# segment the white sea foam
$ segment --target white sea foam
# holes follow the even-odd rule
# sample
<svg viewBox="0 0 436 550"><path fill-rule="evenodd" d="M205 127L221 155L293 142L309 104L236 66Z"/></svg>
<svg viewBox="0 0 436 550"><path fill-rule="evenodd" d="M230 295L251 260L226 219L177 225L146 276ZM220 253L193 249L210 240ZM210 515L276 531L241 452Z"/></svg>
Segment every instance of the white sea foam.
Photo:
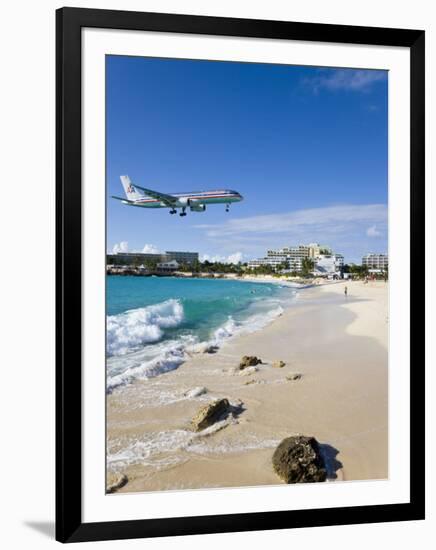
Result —
<svg viewBox="0 0 436 550"><path fill-rule="evenodd" d="M236 322L230 315L226 322L213 333L213 338L207 343L219 345L228 339L239 334L243 334L255 332L265 327L282 314L284 310L281 306L274 303L273 309L268 310L253 314L241 322Z"/></svg>
<svg viewBox="0 0 436 550"><path fill-rule="evenodd" d="M239 334L250 333L262 329L283 313L283 308L275 302L272 305L273 309L254 314L241 322L235 321L233 317L229 316L226 322L214 331L212 337L208 341L196 343L190 346L188 351L191 353L201 353L207 351L209 348L218 347L228 339Z"/></svg>
<svg viewBox="0 0 436 550"><path fill-rule="evenodd" d="M117 315L111 315L107 317L107 353L109 356L116 355L122 355L138 349L145 344L159 341L162 337L164 333L163 329L177 327L184 320L184 314L183 307L178 300L171 299L161 303L145 307L127 311Z"/></svg>
<svg viewBox="0 0 436 550"><path fill-rule="evenodd" d="M190 447L190 451L195 453L204 455L211 454L240 453L252 450L274 448L280 443L280 439L271 439L263 438L251 433L244 434L238 434L238 438L232 437L225 438L219 441L214 441L212 438L206 441L202 440L196 440Z"/></svg>
<svg viewBox="0 0 436 550"><path fill-rule="evenodd" d="M219 348L224 342L237 335L254 332L263 328L283 313L284 310L277 299L260 300L252 309L253 313L241 321L237 321L231 316L213 332L209 340L200 342L196 335L179 335L177 339L164 340L164 329L177 327L184 321L183 307L179 301L173 299L154 305L128 311L119 315L107 316L107 345L108 349L107 372L107 391L111 392L116 387L129 384L138 379L148 379L176 369L193 354L202 353L211 348ZM291 299L295 299L295 291Z"/></svg>
<svg viewBox="0 0 436 550"><path fill-rule="evenodd" d="M194 401L200 404L209 401L214 396L209 394L208 388L202 386L190 387L186 386L176 389L173 382L164 378L157 378L148 384L144 384L139 389L132 386L124 389L120 397L124 402L124 404L130 411L147 408L152 408L169 405L184 401Z"/></svg>
<svg viewBox="0 0 436 550"><path fill-rule="evenodd" d="M195 432L181 429L148 433L141 438L126 442L118 441L113 442L108 450L107 459L108 467L114 470L130 465L139 463L143 465L163 466L167 465L170 466L186 460L186 457L175 454L181 451L189 452L190 448L193 443L208 437L231 424L238 423L231 413L228 417L199 432Z"/></svg>
<svg viewBox="0 0 436 550"><path fill-rule="evenodd" d="M248 333L255 332L263 328L269 324L277 318L283 314L284 310L282 306L277 305L272 309L261 313L255 314L251 316L246 320L241 328L241 332Z"/></svg>
<svg viewBox="0 0 436 550"><path fill-rule="evenodd" d="M110 392L116 387L129 384L136 379L149 379L178 368L187 359L186 349L195 342L195 338L191 336L185 336L177 340L169 340L158 344L151 347L147 347L137 352L122 356L108 358L107 363L107 391Z"/></svg>
<svg viewBox="0 0 436 550"><path fill-rule="evenodd" d="M195 387L191 389L184 392L183 391L182 397L187 399L191 399L202 396L203 395L207 393L207 388L203 387Z"/></svg>
<svg viewBox="0 0 436 550"><path fill-rule="evenodd" d="M190 455L210 455L240 453L258 449L275 448L281 440L263 438L252 433L238 434L237 437L231 433L225 432L225 437L217 440L212 435L231 425L239 422L231 415L200 432L195 432L188 430L172 430L157 432L151 432L145 435L141 439L118 441L113 442L108 451L107 460L108 467L112 470L118 470L130 465L139 464L153 467L154 470L160 470L188 461Z"/></svg>
<svg viewBox="0 0 436 550"><path fill-rule="evenodd" d="M214 332L212 340L218 344L222 341L234 335L237 331L241 324L236 322L230 315L228 320Z"/></svg>

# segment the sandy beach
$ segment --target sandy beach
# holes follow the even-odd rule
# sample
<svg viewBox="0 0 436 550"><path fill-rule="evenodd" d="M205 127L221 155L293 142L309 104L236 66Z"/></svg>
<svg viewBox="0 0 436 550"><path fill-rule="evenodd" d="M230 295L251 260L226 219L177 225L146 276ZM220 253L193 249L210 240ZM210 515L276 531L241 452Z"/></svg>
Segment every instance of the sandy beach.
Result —
<svg viewBox="0 0 436 550"><path fill-rule="evenodd" d="M296 434L313 435L322 444L331 479L346 480L382 479L388 477L388 286L385 282L339 282L305 289L298 292L295 302L279 317L263 329L231 338L214 353L195 353L177 369L148 380L139 380L127 386L115 389L107 398L108 471L126 473L129 482L118 492L242 486L282 483L272 469L271 458L275 448L283 438ZM192 432L191 420L200 407L218 397L226 397L234 407L235 414L202 432ZM237 367L243 355L257 355L263 362L255 368L240 372ZM273 368L272 363L278 360L286 362L284 368ZM301 374L301 378L292 381L293 374ZM344 285L348 286L348 297L344 296Z"/></svg>

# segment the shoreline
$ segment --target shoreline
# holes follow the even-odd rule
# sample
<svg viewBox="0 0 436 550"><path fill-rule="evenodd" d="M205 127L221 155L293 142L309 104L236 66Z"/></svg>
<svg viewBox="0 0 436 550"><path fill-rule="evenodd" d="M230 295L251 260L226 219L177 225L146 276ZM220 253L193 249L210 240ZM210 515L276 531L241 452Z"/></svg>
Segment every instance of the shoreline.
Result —
<svg viewBox="0 0 436 550"><path fill-rule="evenodd" d="M271 275L250 275L231 273L215 273L201 272L197 273L189 272L167 272L145 273L136 272L133 270L132 271L118 272L108 271L106 275L112 277L143 277L148 278L152 277L161 278L171 278L193 280L203 280L207 279L214 280L225 280L260 283L283 284L297 288L306 288L315 284L331 284L332 281L322 277L310 277L306 279L299 277L287 277L284 275L275 276Z"/></svg>
<svg viewBox="0 0 436 550"><path fill-rule="evenodd" d="M342 282L313 286L298 293L298 299L271 323L256 332L239 334L226 340L214 354L197 353L173 371L148 380L139 380L107 396L108 442L110 469L125 472L130 480L119 492L166 490L189 488L241 486L282 483L272 471L270 459L276 445L285 437L298 433L315 436L329 451L339 479L381 479L387 476L387 284L347 282L349 297L344 299ZM242 403L243 412L222 429L206 434L192 434L190 420L198 409L214 397L227 397L231 403ZM250 374L234 373L235 366L243 355L258 355L264 363ZM283 360L287 365L281 369L271 367L274 360ZM286 377L297 372L303 375L300 380L288 381Z"/></svg>
<svg viewBox="0 0 436 550"><path fill-rule="evenodd" d="M195 331L199 328L191 326L192 340L186 334L150 342L130 351L126 354L111 353L106 356L107 367L111 364L113 372L114 363L119 363L126 366L129 359L133 363L130 368L126 368L114 376L108 378L106 391L110 393L116 388L135 383L136 379L150 378L178 368L190 358L193 354L206 352L211 347L214 353L227 342L243 334L252 333L259 331L272 322L294 303L297 290L310 287L290 283L284 284L277 280L271 281L266 278L255 280L247 278L241 282L261 286L265 284L280 290L281 297L266 295L257 300L259 294L242 310L237 310L228 313L228 317L219 324L211 326L208 338L199 339ZM144 306L145 309L153 310L152 317L183 316L183 308L180 298L166 298L161 302ZM138 311L142 308L132 308L118 314L109 315L108 320ZM145 349L159 348L158 355L148 357L144 356ZM214 279L219 281L240 282L232 278ZM203 278L194 278L189 281L203 281ZM174 311L168 311L168 306L171 302ZM259 291L252 290L253 295ZM108 351L111 344L107 343ZM134 331L134 326L129 328Z"/></svg>

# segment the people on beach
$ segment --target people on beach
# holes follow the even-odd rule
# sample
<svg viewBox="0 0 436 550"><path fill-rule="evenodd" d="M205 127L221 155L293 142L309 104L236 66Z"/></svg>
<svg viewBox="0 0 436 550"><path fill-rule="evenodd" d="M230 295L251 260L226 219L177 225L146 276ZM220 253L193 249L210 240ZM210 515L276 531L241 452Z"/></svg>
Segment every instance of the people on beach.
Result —
<svg viewBox="0 0 436 550"><path fill-rule="evenodd" d="M346 285L344 288L344 294L346 298L348 294L348 290Z"/></svg>

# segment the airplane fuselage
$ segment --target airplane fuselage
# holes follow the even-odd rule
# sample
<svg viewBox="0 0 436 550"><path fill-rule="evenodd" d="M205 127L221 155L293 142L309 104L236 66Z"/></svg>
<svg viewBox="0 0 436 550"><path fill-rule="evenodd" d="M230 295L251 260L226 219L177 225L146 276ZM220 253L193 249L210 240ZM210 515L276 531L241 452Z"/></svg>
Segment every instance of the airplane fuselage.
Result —
<svg viewBox="0 0 436 550"><path fill-rule="evenodd" d="M170 215L177 213L177 209L181 209L180 216L186 216L186 210L188 209L194 212L204 212L208 204L217 204L222 203L226 205L226 211L228 211L231 203L240 202L244 198L236 191L227 189L223 189L207 191L195 191L184 193L166 193L148 188L142 187L131 182L129 176L119 176L127 198L113 196L113 198L119 200L126 205L147 208L169 208Z"/></svg>
<svg viewBox="0 0 436 550"><path fill-rule="evenodd" d="M242 201L241 195L235 191L229 190L219 190L217 191L207 191L184 193L170 193L177 199L174 205L175 208L179 208L197 206L211 204L229 204ZM127 204L141 207L152 208L168 208L168 205L158 199L147 196L143 196L133 201L123 201Z"/></svg>

